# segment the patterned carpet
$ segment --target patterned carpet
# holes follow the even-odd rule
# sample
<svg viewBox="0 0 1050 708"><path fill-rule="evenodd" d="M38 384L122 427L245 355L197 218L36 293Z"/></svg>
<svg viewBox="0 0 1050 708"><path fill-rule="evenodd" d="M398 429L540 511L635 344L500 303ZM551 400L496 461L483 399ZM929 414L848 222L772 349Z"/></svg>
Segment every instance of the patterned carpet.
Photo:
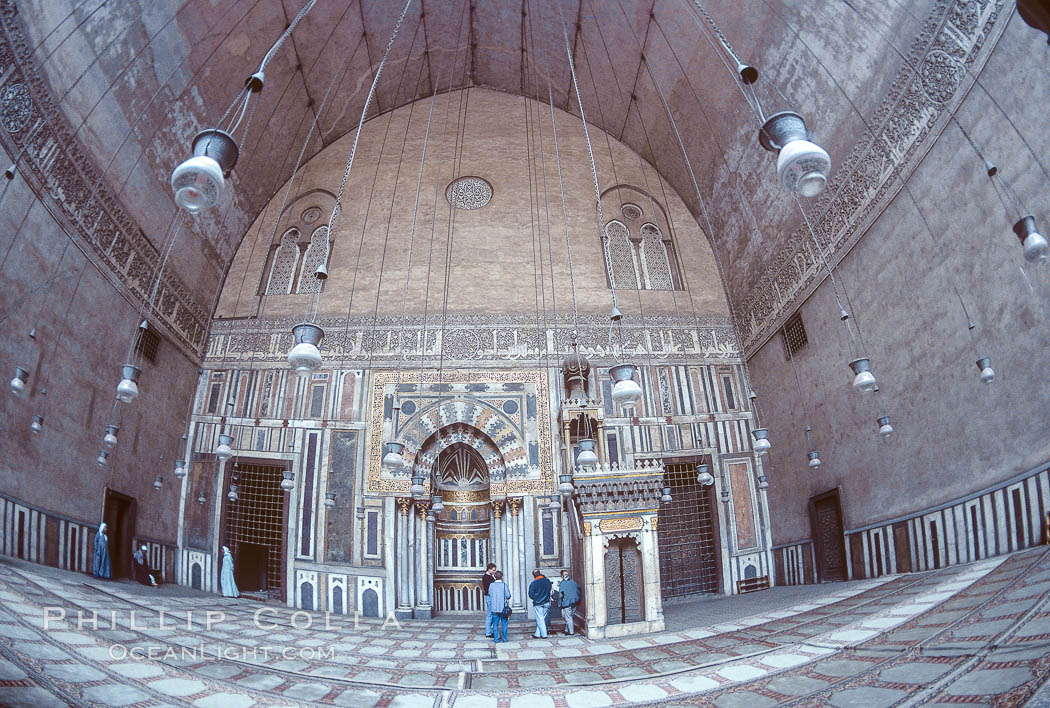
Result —
<svg viewBox="0 0 1050 708"><path fill-rule="evenodd" d="M15 706L240 706L310 705L483 708L583 708L612 705L715 706L769 706L1024 705L1050 676L1050 552L1037 549L943 570L813 588L813 594L794 604L773 601L789 589L769 589L770 609L703 626L706 617L719 617L719 600L709 602L710 615L696 616L694 628L599 642L561 635L534 641L523 617L512 622L512 641L497 647L483 637L479 622L436 619L384 626L381 620L325 616L242 599L232 600L168 586L160 592L125 583L105 583L80 575L0 559L0 704Z"/></svg>

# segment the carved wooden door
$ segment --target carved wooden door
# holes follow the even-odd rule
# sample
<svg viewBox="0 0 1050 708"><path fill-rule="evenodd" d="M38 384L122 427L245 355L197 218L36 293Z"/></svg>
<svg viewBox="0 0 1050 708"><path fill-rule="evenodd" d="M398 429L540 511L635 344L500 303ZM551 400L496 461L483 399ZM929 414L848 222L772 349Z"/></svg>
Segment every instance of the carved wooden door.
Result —
<svg viewBox="0 0 1050 708"><path fill-rule="evenodd" d="M837 489L814 497L810 501L811 522L816 554L818 576L821 581L838 581L847 579L846 554L840 503Z"/></svg>
<svg viewBox="0 0 1050 708"><path fill-rule="evenodd" d="M610 544L605 557L606 602L607 624L617 624L640 621L644 618L643 580L641 569L641 558L636 542L632 539L615 539Z"/></svg>

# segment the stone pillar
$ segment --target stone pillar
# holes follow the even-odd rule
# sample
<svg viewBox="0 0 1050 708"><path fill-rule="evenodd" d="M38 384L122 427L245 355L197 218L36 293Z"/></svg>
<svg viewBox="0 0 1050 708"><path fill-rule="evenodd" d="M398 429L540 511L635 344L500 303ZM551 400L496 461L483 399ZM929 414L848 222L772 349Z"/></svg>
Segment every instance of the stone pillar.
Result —
<svg viewBox="0 0 1050 708"><path fill-rule="evenodd" d="M644 618L648 625L647 632L663 631L664 626L659 568L659 557L657 523L657 516L645 517L643 527L639 535L639 549L642 560L643 592L645 605L644 610Z"/></svg>
<svg viewBox="0 0 1050 708"><path fill-rule="evenodd" d="M415 505L417 513L414 517L416 552L415 602L414 617L428 619L432 616L432 603L430 599L433 585L430 555L431 550L430 538L433 528L427 517L429 503L417 501Z"/></svg>
<svg viewBox="0 0 1050 708"><path fill-rule="evenodd" d="M604 638L604 630L607 620L606 607L605 566L605 549L604 540L601 534L592 535L591 522L584 522L584 535L583 544L584 590L587 599L586 608L587 637L594 639Z"/></svg>
<svg viewBox="0 0 1050 708"><path fill-rule="evenodd" d="M490 536L491 562L495 563L498 569L505 570L504 563L504 546L505 524L502 505L501 501L491 500Z"/></svg>
<svg viewBox="0 0 1050 708"><path fill-rule="evenodd" d="M397 552L396 605L396 613L399 618L410 618L412 606L410 596L409 568L410 564L409 541L409 529L411 500L407 498L399 498L396 500L397 506L397 536L396 540Z"/></svg>
<svg viewBox="0 0 1050 708"><path fill-rule="evenodd" d="M525 599L521 590L524 570L522 565L521 512L521 498L508 498L509 515L508 522L507 566L510 574L508 583L512 593L512 606L516 608L526 608Z"/></svg>

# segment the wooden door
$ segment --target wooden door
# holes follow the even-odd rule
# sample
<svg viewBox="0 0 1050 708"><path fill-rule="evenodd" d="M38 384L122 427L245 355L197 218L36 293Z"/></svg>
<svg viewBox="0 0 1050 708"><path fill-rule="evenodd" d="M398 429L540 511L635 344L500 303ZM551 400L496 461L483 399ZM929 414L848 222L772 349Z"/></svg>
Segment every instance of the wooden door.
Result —
<svg viewBox="0 0 1050 708"><path fill-rule="evenodd" d="M813 539L814 539L818 578L820 582L846 580L848 576L846 561L846 553L839 493L837 488L811 498L809 503Z"/></svg>
<svg viewBox="0 0 1050 708"><path fill-rule="evenodd" d="M611 541L605 557L607 625L641 621L644 617L644 600L640 553L635 540L624 538Z"/></svg>

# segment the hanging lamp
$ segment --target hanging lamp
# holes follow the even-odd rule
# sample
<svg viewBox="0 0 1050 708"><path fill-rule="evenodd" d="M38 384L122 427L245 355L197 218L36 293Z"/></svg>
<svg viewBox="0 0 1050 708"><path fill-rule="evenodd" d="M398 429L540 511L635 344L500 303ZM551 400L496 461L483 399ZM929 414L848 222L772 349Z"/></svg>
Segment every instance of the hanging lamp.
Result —
<svg viewBox="0 0 1050 708"><path fill-rule="evenodd" d="M708 469L710 469L709 465L705 463L706 464L700 464L697 469L697 483L701 486L710 486L714 484L714 478Z"/></svg>
<svg viewBox="0 0 1050 708"><path fill-rule="evenodd" d="M848 363L854 374L852 385L855 390L863 393L873 391L877 383L871 369L870 360L866 357L860 357Z"/></svg>
<svg viewBox="0 0 1050 708"><path fill-rule="evenodd" d="M218 444L214 452L214 453L218 460L223 462L229 460L233 455L233 451L231 445L234 439L230 435L223 433L218 436Z"/></svg>
<svg viewBox="0 0 1050 708"><path fill-rule="evenodd" d="M102 467L107 466L110 453L108 450L101 450L96 460L97 464Z"/></svg>
<svg viewBox="0 0 1050 708"><path fill-rule="evenodd" d="M231 502L236 502L239 498L238 489L238 485L231 483L227 496L227 499Z"/></svg>
<svg viewBox="0 0 1050 708"><path fill-rule="evenodd" d="M14 376L10 382L10 389L14 395L21 395L26 389L29 373L27 369L21 366L16 366Z"/></svg>
<svg viewBox="0 0 1050 708"><path fill-rule="evenodd" d="M812 140L812 135L801 115L792 111L782 111L768 117L759 130L759 142L766 150L778 153L777 172L780 182L787 189L809 199L816 196L825 190L831 166L831 156Z"/></svg>
<svg viewBox="0 0 1050 708"><path fill-rule="evenodd" d="M187 474L186 465L186 461L182 459L177 459L175 462L175 466L173 474L177 479L181 479L185 478Z"/></svg>
<svg viewBox="0 0 1050 708"><path fill-rule="evenodd" d="M176 204L192 214L214 206L219 200L225 187L225 178L229 176L237 161L239 154L238 146L232 135L222 130L215 128L202 131L195 136L192 146L192 156L177 166L171 174L170 182ZM256 94L263 86L262 72L250 78L249 91Z"/></svg>
<svg viewBox="0 0 1050 708"><path fill-rule="evenodd" d="M402 454L406 447L404 443L393 441L386 443L387 451L382 460L382 467L390 472L399 472L405 463Z"/></svg>
<svg viewBox="0 0 1050 708"><path fill-rule="evenodd" d="M990 357L983 357L976 361L976 367L980 370L979 378L982 383L989 384L993 382L995 378L995 372L991 365Z"/></svg>
<svg viewBox="0 0 1050 708"><path fill-rule="evenodd" d="M122 378L117 387L116 392L116 398L123 403L130 403L138 397L139 393L137 382L141 373L141 369L133 364L128 364L121 367Z"/></svg>
<svg viewBox="0 0 1050 708"><path fill-rule="evenodd" d="M325 496L324 504L326 508L332 508L336 506L336 497L334 493L328 492Z"/></svg>
<svg viewBox="0 0 1050 708"><path fill-rule="evenodd" d="M422 497L425 491L423 484L424 478L422 475L417 473L412 475L411 481L410 494L414 497Z"/></svg>
<svg viewBox="0 0 1050 708"><path fill-rule="evenodd" d="M633 363L621 363L613 366L608 370L614 382L611 394L613 401L621 405L630 405L636 403L641 397L643 392L641 386L633 379L637 368Z"/></svg>
<svg viewBox="0 0 1050 708"><path fill-rule="evenodd" d="M103 438L103 444L106 448L111 450L115 448L117 444L117 433L119 430L119 426L110 424L106 428L106 432Z"/></svg>
<svg viewBox="0 0 1050 708"><path fill-rule="evenodd" d="M570 496L574 491L574 487L572 481L572 475L568 473L559 474L559 486L558 488L560 493L565 496Z"/></svg>
<svg viewBox="0 0 1050 708"><path fill-rule="evenodd" d="M879 427L878 431L880 436L884 438L888 438L893 434L894 430L893 426L891 424L890 416L884 415L877 418L877 423Z"/></svg>
<svg viewBox="0 0 1050 708"><path fill-rule="evenodd" d="M594 468L598 464L599 460L595 452L595 440L591 437L588 429L587 437L583 438L578 441L579 451L576 458L576 466L582 469Z"/></svg>
<svg viewBox="0 0 1050 708"><path fill-rule="evenodd" d="M206 500L206 498L205 494L203 490L201 490L198 495L197 499L197 503L201 505L205 504Z"/></svg>
<svg viewBox="0 0 1050 708"><path fill-rule="evenodd" d="M819 451L813 450L808 453L808 464L807 462L809 468L815 470L821 468L822 462L819 456Z"/></svg>
<svg viewBox="0 0 1050 708"><path fill-rule="evenodd" d="M436 513L440 513L444 511L444 507L441 495L433 495L432 500L431 509Z"/></svg>
<svg viewBox="0 0 1050 708"><path fill-rule="evenodd" d="M43 415L35 414L31 423L30 428L33 433L37 434L42 432L43 427L44 419Z"/></svg>
<svg viewBox="0 0 1050 708"><path fill-rule="evenodd" d="M753 449L757 455L761 455L766 454L771 448L771 443L769 440L768 429L764 428L757 428L752 430L753 444Z"/></svg>
<svg viewBox="0 0 1050 708"><path fill-rule="evenodd" d="M672 501L671 488L669 487L664 487L662 491L662 495L660 499L661 503L667 504Z"/></svg>
<svg viewBox="0 0 1050 708"><path fill-rule="evenodd" d="M319 346L324 335L324 330L317 325L309 323L301 323L292 328L294 345L287 355L288 363L298 376L303 377L307 376L320 367L322 363L322 358L319 350Z"/></svg>
<svg viewBox="0 0 1050 708"><path fill-rule="evenodd" d="M163 481L161 475L156 475L152 486L156 490L160 490L163 485Z"/></svg>
<svg viewBox="0 0 1050 708"><path fill-rule="evenodd" d="M292 491L295 487L294 474L291 470L285 470L282 471L283 478L280 483L280 487L283 491L288 492Z"/></svg>
<svg viewBox="0 0 1050 708"><path fill-rule="evenodd" d="M1013 225L1013 229L1022 244L1025 261L1043 263L1047 260L1048 241L1038 232L1034 217L1027 214Z"/></svg>

